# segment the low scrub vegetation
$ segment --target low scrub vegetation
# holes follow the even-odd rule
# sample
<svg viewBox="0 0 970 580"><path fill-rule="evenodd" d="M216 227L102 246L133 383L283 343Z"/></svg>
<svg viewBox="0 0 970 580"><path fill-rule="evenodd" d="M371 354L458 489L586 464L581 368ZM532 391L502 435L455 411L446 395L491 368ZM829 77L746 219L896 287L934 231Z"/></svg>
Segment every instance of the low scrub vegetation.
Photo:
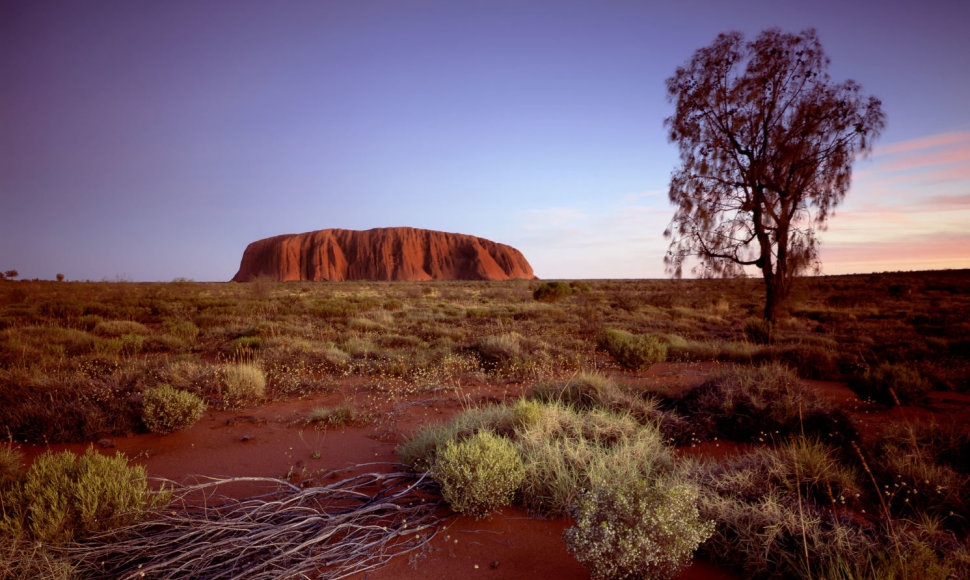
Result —
<svg viewBox="0 0 970 580"><path fill-rule="evenodd" d="M575 292L574 286L567 282L561 281L550 281L541 283L533 292L533 296L536 300L546 302L554 302L570 296Z"/></svg>
<svg viewBox="0 0 970 580"><path fill-rule="evenodd" d="M165 434L173 431L187 429L194 425L202 416L206 408L205 402L195 394L163 384L155 388L145 392L142 405L142 419L148 429L154 433Z"/></svg>
<svg viewBox="0 0 970 580"><path fill-rule="evenodd" d="M828 442L843 443L857 438L856 430L844 411L837 409L814 392L806 389L789 367L776 363L754 367L736 367L718 374L709 380L674 397L665 399L665 405L688 419L692 430L688 433L670 432L670 436L681 443L686 443L684 435L698 441L708 441L718 438L740 441L761 443L778 441L799 433L806 433Z"/></svg>
<svg viewBox="0 0 970 580"><path fill-rule="evenodd" d="M540 514L575 518L564 539L583 564L599 577L675 574L695 550L748 578L959 578L968 567L970 428L960 424L868 425L863 437L847 413L817 396L802 379L841 380L878 408L925 406L940 399L939 391L970 393L970 275L967 271L799 279L788 315L769 327L758 318L764 292L757 280L710 280L387 284L364 282L324 284L73 283L0 282L0 424L10 442L59 443L146 430L164 432L189 427L204 407L224 409L333 391L347 382L380 399L426 397L470 383L500 384L524 398L467 409L448 423L428 426L399 446L399 457L416 471L434 474L452 507L480 517L509 501ZM0 483L4 533L0 534L0 577L69 577L71 566L45 543L78 539L157 507L164 498L141 485L145 475L123 461L108 465L97 453L76 457L42 456L25 470L13 446L0 446ZM721 371L688 388L668 390L649 387L664 361L716 362ZM349 404L311 411L305 423L325 427L361 423L371 416ZM729 442L737 452L716 463L691 459L672 448ZM78 480L90 488L107 475L119 486L96 499L75 487ZM667 526L634 526L631 514L639 521L660 517ZM929 413L903 408L899 416Z"/></svg>
<svg viewBox="0 0 970 580"><path fill-rule="evenodd" d="M621 486L600 486L584 493L574 505L571 514L576 523L564 532L564 541L577 560L590 570L592 577L606 579L647 578L670 578L689 564L697 547L710 537L714 529L714 522L701 519L697 504L699 492L697 486L683 481L657 478L626 483Z"/></svg>
<svg viewBox="0 0 970 580"><path fill-rule="evenodd" d="M657 337L641 335L635 335L626 331L614 329L606 329L597 335L596 341L598 347L606 352L625 368L636 370L664 360L667 355L667 345Z"/></svg>
<svg viewBox="0 0 970 580"><path fill-rule="evenodd" d="M4 281L0 289L0 420L14 440L29 442L81 441L143 428L139 396L161 382L196 394L212 407L238 406L330 389L335 381L350 376L394 379L403 393L466 379L547 381L603 367L602 349L622 369L637 370L661 360L730 362L748 365L782 361L806 379L850 380L859 393L887 404L918 404L929 390L970 391L970 350L966 349L970 305L965 272L802 279L795 288L790 315L768 329L757 317L764 290L754 280L615 281L391 284L360 282L325 284L207 284L188 282L158 284Z"/></svg>
<svg viewBox="0 0 970 580"><path fill-rule="evenodd" d="M129 465L125 457L119 454L113 457L101 455L89 448L84 455L76 455L67 451L57 453L47 452L38 457L26 470L15 469L13 474L5 474L3 501L3 518L0 529L14 538L24 538L47 543L64 543L137 520L167 501L166 492L154 492L148 488L144 467Z"/></svg>
<svg viewBox="0 0 970 580"><path fill-rule="evenodd" d="M443 494L455 510L482 516L515 498L524 506L547 515L573 514L577 524L564 535L568 546L597 578L622 578L647 571L658 576L671 575L688 563L694 550L710 534L712 523L701 520L697 510L697 489L686 477L656 426L593 404L584 411L560 399L538 400L521 399L513 403L467 410L446 425L432 425L414 435L399 448L399 456L418 470L429 469L442 486Z"/></svg>
<svg viewBox="0 0 970 580"><path fill-rule="evenodd" d="M498 508L511 504L513 496L524 478L523 463L515 447L511 442L488 431L480 431L462 441L448 440L436 457L432 470L435 479L439 481L444 499L457 511L479 517L483 517Z"/></svg>

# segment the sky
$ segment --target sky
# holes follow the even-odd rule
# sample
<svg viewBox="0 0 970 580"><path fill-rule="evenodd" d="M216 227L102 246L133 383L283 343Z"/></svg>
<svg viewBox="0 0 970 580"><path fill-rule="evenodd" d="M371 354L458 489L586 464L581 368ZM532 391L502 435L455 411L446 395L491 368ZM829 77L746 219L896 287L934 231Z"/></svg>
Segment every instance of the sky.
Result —
<svg viewBox="0 0 970 580"><path fill-rule="evenodd" d="M814 26L831 63L830 73L836 83L851 78L882 101L888 122L871 157L856 162L850 191L821 234L822 274L970 267L970 38L970 2L963 0L900 1L500 0L66 1L0 0L0 270L17 269L21 278L150 281L231 279L248 243L269 236L330 228L361 229L407 226L475 235L514 246L525 255L539 278L663 278L666 242L661 235L675 212L666 193L679 157L662 124L673 112L663 81L720 33L737 29L750 38L773 26L792 33Z"/></svg>

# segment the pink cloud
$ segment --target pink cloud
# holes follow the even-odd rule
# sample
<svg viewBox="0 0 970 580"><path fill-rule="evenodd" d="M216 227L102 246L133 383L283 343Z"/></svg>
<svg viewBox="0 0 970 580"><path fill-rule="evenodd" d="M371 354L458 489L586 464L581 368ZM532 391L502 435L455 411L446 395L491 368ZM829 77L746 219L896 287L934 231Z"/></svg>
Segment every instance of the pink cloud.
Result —
<svg viewBox="0 0 970 580"><path fill-rule="evenodd" d="M829 274L868 271L970 268L970 233L942 233L917 236L901 237L890 241L823 243L821 250L821 256L824 272Z"/></svg>
<svg viewBox="0 0 970 580"><path fill-rule="evenodd" d="M878 146L873 149L873 157L878 157L913 151L928 149L959 143L965 143L970 142L970 131L962 131L941 134L904 141L885 146Z"/></svg>

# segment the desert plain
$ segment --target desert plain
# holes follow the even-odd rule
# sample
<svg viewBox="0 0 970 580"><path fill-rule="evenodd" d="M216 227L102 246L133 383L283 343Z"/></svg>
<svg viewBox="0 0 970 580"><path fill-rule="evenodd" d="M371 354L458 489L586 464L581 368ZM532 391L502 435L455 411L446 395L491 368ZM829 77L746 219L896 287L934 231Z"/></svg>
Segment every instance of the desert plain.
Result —
<svg viewBox="0 0 970 580"><path fill-rule="evenodd" d="M421 541L401 535L381 543L355 567L329 560L309 577L402 578L587 578L591 574L564 542L564 531L577 526L575 506L599 481L579 458L569 465L575 483L539 489L545 468L527 448L519 417L548 411L611 422L599 431L584 423L561 444L588 440L606 454L647 428L662 440L661 460L644 472L690 482L700 520L712 523L707 538L674 574L678 578L819 577L967 577L970 503L970 271L941 271L799 278L785 313L773 326L760 320L765 291L758 280L611 280L464 282L275 282L262 277L246 283L14 282L0 282L0 422L6 455L19 457L20 465L3 465L4 517L12 517L13 490L37 458L65 451L117 456L144 468L151 489L178 490L209 478L237 478L210 501L244 501L286 484L309 490L365 473L409 473L427 504ZM518 446L527 478L505 505L480 513L455 513L442 498L434 463L448 440L467 438L486 428ZM9 524L3 536L0 577L137 575L138 569L101 572L66 547L100 542L81 536L66 543L32 541L29 530L11 534ZM162 385L193 394L206 408L193 424L160 430L146 413L152 391ZM236 562L235 574L242 578L251 562ZM299 576L281 567L277 576Z"/></svg>

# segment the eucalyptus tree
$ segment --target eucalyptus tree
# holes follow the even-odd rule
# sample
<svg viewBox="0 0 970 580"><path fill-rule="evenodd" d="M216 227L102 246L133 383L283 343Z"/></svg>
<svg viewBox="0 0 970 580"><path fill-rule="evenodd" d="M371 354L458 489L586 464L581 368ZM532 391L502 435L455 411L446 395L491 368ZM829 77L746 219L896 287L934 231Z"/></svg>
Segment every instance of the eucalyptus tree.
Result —
<svg viewBox="0 0 970 580"><path fill-rule="evenodd" d="M748 41L738 32L720 34L712 44L699 50L666 81L668 99L675 105L675 113L665 121L669 139L679 146L680 163L671 176L669 197L677 210L664 236L670 241L665 261L669 273L680 277L686 261L696 258L695 274L710 276L740 276L750 267L756 268L764 279L766 294L764 318L771 323L790 292L793 277L818 264L817 229L824 229L833 208L843 200L851 182L852 163L868 153L886 121L879 98L865 95L856 81L833 82L828 73L829 61L813 29L790 35L773 28Z"/></svg>

